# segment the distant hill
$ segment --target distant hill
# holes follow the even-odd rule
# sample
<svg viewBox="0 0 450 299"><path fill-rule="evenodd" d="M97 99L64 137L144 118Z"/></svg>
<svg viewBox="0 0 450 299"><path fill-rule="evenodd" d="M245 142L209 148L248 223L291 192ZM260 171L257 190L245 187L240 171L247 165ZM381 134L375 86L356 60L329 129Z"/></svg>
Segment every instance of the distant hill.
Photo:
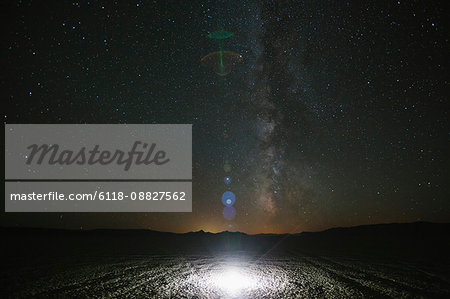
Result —
<svg viewBox="0 0 450 299"><path fill-rule="evenodd" d="M450 223L438 223L417 222L413 223L402 223L367 225L343 228L334 228L319 232L307 232L296 234L264 234L250 235L238 232L230 232L212 233L201 231L181 234L148 230L112 230L108 229L86 230L71 230L28 228L0 228L0 233L4 249L9 256L71 253L80 255L129 254L221 254L233 251L239 251L255 254L297 254L381 258L446 261L450 261Z"/></svg>

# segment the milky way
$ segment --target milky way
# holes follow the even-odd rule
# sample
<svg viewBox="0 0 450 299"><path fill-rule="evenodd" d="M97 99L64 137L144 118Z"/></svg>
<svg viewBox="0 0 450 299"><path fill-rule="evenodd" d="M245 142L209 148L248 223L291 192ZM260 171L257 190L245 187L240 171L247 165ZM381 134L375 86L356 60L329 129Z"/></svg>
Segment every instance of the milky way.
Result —
<svg viewBox="0 0 450 299"><path fill-rule="evenodd" d="M34 1L13 1L5 7L8 26L3 37L1 91L5 123L193 123L193 212L176 214L165 213L43 214L1 214L1 224L8 226L36 226L70 228L145 228L179 232L203 229L211 231L238 230L251 233L264 232L292 232L371 223L417 221L446 221L450 218L448 151L449 135L448 106L448 22L438 2L385 1L374 3L362 3L350 1L212 1L106 2L88 1L48 3L44 6ZM218 50L219 44L207 35L219 29L234 33L222 42L221 48L243 56L227 76L220 76L200 62L203 57ZM224 219L221 195L228 190L236 194L236 217L231 220ZM230 185L223 182L227 175L231 180Z"/></svg>

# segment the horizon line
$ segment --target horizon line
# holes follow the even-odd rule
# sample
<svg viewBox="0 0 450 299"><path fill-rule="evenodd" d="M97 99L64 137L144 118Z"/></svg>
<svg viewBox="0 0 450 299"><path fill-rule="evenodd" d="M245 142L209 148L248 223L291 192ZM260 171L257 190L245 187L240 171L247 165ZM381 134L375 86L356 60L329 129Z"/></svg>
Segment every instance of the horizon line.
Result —
<svg viewBox="0 0 450 299"><path fill-rule="evenodd" d="M231 233L242 234L251 236L264 235L296 235L306 233L318 233L325 232L330 230L339 229L347 229L371 226L390 225L434 224L446 224L450 225L450 222L442 222L420 221L414 221L412 222L391 222L371 224L363 224L351 226L339 226L331 227L326 229L315 231L309 231L278 233L249 233L238 231L232 231L226 230L217 232L205 231L202 229L195 231L179 232L163 231L146 228L97 228L83 229L82 227L77 229L75 228L66 228L44 227L10 226L0 226L0 230L16 229L25 230L45 230L64 231L77 232L114 231L143 231L163 233L170 234L175 234L179 235L193 233L203 233L212 234Z"/></svg>

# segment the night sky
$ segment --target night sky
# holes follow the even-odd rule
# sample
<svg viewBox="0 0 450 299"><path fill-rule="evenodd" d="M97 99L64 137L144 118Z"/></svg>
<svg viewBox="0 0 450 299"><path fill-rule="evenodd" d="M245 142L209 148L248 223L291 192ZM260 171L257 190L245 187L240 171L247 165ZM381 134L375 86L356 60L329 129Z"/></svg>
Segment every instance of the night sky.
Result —
<svg viewBox="0 0 450 299"><path fill-rule="evenodd" d="M5 123L156 123L193 124L193 213L1 213L1 226L51 227L76 229L107 228L142 228L179 232L202 230L215 232L226 230L254 233L315 231L333 227L375 223L423 221L448 222L450 218L449 99L449 14L443 10L445 2L421 1L380 1L365 4L343 1L16 1L2 5L6 20L1 46L1 84L2 112ZM201 62L201 58L220 49L243 56L227 76L219 76ZM236 193L236 217L229 221L222 216L221 196L226 189ZM222 40L208 39L208 34L218 30L233 32L233 37ZM225 176L231 176L231 185L224 184Z"/></svg>

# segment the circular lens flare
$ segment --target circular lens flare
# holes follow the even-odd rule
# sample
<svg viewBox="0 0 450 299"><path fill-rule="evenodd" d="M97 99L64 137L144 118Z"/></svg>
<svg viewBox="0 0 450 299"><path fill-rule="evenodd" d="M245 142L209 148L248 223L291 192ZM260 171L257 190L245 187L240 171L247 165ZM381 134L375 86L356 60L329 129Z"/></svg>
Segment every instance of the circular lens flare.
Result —
<svg viewBox="0 0 450 299"><path fill-rule="evenodd" d="M207 67L213 70L217 75L221 76L225 76L229 74L236 65L240 63L243 59L241 55L230 51L219 51L208 54L201 59L201 63Z"/></svg>
<svg viewBox="0 0 450 299"><path fill-rule="evenodd" d="M222 198L222 202L226 207L230 207L233 206L236 200L235 194L234 193L230 191L227 191L223 193Z"/></svg>
<svg viewBox="0 0 450 299"><path fill-rule="evenodd" d="M228 206L223 209L223 217L227 220L232 220L234 219L236 215L236 211L234 207L230 206Z"/></svg>
<svg viewBox="0 0 450 299"><path fill-rule="evenodd" d="M231 165L227 162L223 165L225 166L223 167L225 172L227 172L227 173L231 171Z"/></svg>

